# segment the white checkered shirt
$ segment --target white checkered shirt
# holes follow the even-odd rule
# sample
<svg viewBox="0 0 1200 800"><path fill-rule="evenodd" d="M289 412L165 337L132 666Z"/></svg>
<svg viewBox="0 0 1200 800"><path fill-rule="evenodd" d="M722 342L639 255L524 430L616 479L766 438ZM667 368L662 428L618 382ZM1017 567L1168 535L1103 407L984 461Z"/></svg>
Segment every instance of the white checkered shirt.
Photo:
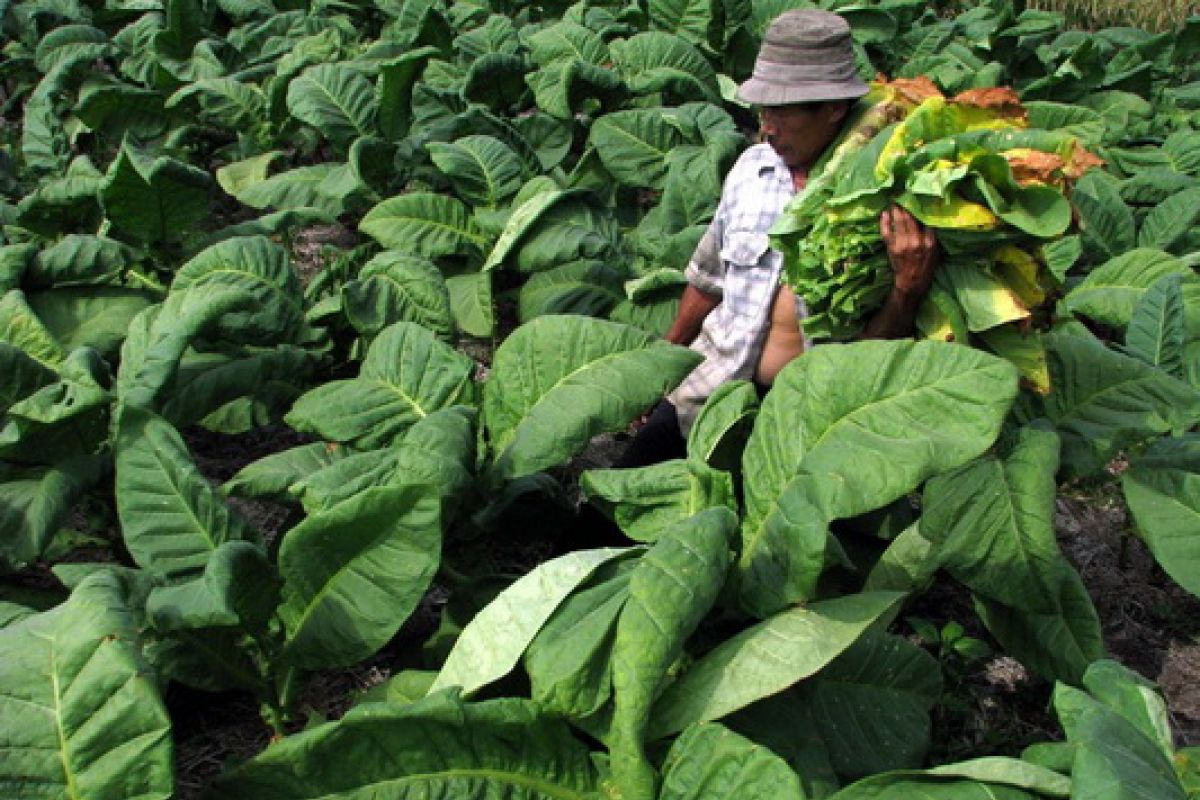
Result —
<svg viewBox="0 0 1200 800"><path fill-rule="evenodd" d="M722 295L721 301L708 315L691 347L706 358L668 397L677 409L681 431L686 437L702 405L718 386L733 379L752 379L765 342L774 295L781 279L782 255L769 247L768 232L795 192L789 168L768 144L756 144L744 152L726 177L719 204L709 228L684 272L690 284L707 293ZM803 315L803 302L797 301L797 315Z"/></svg>

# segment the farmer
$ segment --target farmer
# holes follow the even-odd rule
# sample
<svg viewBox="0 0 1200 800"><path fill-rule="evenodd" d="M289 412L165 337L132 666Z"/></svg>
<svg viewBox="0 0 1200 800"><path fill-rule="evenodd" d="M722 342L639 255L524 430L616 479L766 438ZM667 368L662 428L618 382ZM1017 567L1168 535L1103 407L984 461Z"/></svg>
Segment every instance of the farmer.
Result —
<svg viewBox="0 0 1200 800"><path fill-rule="evenodd" d="M752 378L763 394L782 367L807 347L798 322L806 314L803 302L781 284L782 255L769 247L768 232L793 195L805 187L809 171L838 135L855 101L869 90L856 73L849 26L842 18L830 12L806 9L783 12L768 28L750 79L738 88L738 98L760 107L763 140L743 153L726 178L716 213L685 271L687 282L678 313L665 338L674 343L688 345L706 358L677 389L655 407L616 466L641 466L686 455L684 437L706 399L722 382ZM935 237L905 210L894 206L883 213L879 224L894 275L894 288L862 334L868 338L890 338L910 335L918 305L929 288L938 256Z"/></svg>

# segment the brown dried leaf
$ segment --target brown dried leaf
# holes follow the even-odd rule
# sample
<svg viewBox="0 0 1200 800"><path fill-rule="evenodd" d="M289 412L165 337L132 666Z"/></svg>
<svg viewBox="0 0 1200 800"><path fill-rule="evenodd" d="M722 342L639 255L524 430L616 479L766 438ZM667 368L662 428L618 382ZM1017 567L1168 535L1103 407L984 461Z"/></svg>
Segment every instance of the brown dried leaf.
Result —
<svg viewBox="0 0 1200 800"><path fill-rule="evenodd" d="M1072 152L1063 169L1063 174L1073 181L1077 180L1090 169L1104 166L1106 162L1102 159L1084 148L1079 143L1075 142Z"/></svg>
<svg viewBox="0 0 1200 800"><path fill-rule="evenodd" d="M1014 176L1018 183L1024 184L1033 181L1048 184L1054 183L1063 177L1064 163L1062 158L1056 154L1027 149L1020 149L1001 153L1011 166Z"/></svg>
<svg viewBox="0 0 1200 800"><path fill-rule="evenodd" d="M960 93L951 100L955 103L986 109L996 112L1001 117L1017 119L1025 119L1027 115L1015 90L1008 87L970 89Z"/></svg>
<svg viewBox="0 0 1200 800"><path fill-rule="evenodd" d="M925 100L934 97L943 97L943 94L932 80L925 76L920 76L910 79L900 78L886 84L894 90L898 97L914 105L918 105Z"/></svg>

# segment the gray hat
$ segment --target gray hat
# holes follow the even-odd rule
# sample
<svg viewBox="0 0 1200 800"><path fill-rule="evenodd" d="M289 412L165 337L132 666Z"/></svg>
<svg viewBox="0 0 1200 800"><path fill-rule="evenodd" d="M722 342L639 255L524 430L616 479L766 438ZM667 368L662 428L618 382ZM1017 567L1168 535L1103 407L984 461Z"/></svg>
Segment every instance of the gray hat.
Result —
<svg viewBox="0 0 1200 800"><path fill-rule="evenodd" d="M830 12L813 9L795 9L782 13L768 27L750 79L740 85L737 94L741 100L757 105L772 106L831 100L856 99L868 93L868 87L857 75L849 25L842 17Z"/></svg>

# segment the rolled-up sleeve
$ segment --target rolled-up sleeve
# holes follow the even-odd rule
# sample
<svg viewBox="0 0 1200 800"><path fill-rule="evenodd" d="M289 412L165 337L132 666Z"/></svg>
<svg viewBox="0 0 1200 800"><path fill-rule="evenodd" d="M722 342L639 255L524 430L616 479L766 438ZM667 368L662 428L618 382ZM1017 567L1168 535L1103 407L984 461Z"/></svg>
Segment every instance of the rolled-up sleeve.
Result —
<svg viewBox="0 0 1200 800"><path fill-rule="evenodd" d="M720 257L720 250L718 221L714 219L698 244L685 270L685 276L689 284L706 293L716 295L723 294L725 270L723 262Z"/></svg>

